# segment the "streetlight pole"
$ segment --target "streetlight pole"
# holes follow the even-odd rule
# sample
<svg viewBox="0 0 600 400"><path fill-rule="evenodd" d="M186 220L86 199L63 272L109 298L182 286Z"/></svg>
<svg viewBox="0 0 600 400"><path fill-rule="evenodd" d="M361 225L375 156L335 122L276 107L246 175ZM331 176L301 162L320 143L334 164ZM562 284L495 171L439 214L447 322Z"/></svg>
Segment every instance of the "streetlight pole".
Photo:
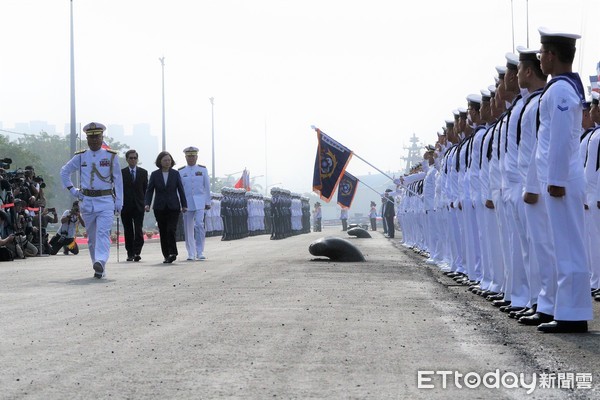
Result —
<svg viewBox="0 0 600 400"><path fill-rule="evenodd" d="M71 0L70 3L70 155L74 154L76 150L77 138L76 124L75 101L75 89L74 66L74 39L73 16L73 0Z"/></svg>
<svg viewBox="0 0 600 400"><path fill-rule="evenodd" d="M216 182L215 177L215 148L214 127L214 97L210 97L209 100L211 104L211 115L212 137L212 169L211 167L212 176L211 189L215 187Z"/></svg>
<svg viewBox="0 0 600 400"><path fill-rule="evenodd" d="M164 74L164 62L165 58L164 56L158 59L161 63L162 69L162 151L166 151L166 139L165 118L165 95Z"/></svg>

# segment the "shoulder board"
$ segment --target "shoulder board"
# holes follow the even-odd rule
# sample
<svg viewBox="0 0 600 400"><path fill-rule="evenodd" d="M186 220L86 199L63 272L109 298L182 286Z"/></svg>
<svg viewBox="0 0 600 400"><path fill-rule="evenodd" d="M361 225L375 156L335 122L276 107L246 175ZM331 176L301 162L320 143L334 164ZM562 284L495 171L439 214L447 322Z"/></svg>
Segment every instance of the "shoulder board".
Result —
<svg viewBox="0 0 600 400"><path fill-rule="evenodd" d="M84 149L80 150L74 153L74 155L76 155L84 153L88 150L87 149Z"/></svg>
<svg viewBox="0 0 600 400"><path fill-rule="evenodd" d="M205 166L198 164L197 166L204 168L207 168Z"/></svg>
<svg viewBox="0 0 600 400"><path fill-rule="evenodd" d="M178 168L178 170L181 170L185 168L185 166L181 166L183 167Z"/></svg>
<svg viewBox="0 0 600 400"><path fill-rule="evenodd" d="M114 154L118 154L118 151L116 150L111 149L107 149L106 148L107 152Z"/></svg>

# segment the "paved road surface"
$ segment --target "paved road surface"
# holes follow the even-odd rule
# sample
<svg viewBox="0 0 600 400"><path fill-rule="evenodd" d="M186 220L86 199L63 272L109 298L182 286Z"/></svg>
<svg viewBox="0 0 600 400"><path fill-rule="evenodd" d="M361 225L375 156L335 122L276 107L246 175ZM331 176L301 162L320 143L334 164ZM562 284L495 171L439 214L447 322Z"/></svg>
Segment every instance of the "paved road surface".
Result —
<svg viewBox="0 0 600 400"><path fill-rule="evenodd" d="M147 242L141 263L116 262L116 248L112 251L107 280L93 280L87 249L77 255L36 258L0 264L0 399L145 399L223 399L331 399L551 399L599 397L599 324L594 321L590 335L545 335L515 322L423 262L423 258L376 232L373 239L349 239L364 252L366 263L313 262L307 245L323 236L343 236L338 227L274 242L263 236L228 242L207 238L207 262L176 261L173 265L162 264L158 242ZM528 383L534 374L593 374L592 389L537 389L529 396L524 388L457 388L451 375L444 390L441 375L422 375L434 389L418 388L418 370L484 374L524 373ZM185 258L184 244L180 243L181 258Z"/></svg>

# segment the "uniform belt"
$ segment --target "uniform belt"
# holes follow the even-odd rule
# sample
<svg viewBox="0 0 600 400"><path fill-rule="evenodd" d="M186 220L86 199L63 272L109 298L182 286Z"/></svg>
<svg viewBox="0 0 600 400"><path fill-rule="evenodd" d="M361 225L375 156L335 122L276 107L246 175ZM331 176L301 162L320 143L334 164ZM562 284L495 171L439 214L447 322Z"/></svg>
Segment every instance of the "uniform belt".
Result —
<svg viewBox="0 0 600 400"><path fill-rule="evenodd" d="M82 192L84 196L93 197L99 197L104 196L111 195L113 194L113 190L112 189L98 190L86 189L82 189Z"/></svg>

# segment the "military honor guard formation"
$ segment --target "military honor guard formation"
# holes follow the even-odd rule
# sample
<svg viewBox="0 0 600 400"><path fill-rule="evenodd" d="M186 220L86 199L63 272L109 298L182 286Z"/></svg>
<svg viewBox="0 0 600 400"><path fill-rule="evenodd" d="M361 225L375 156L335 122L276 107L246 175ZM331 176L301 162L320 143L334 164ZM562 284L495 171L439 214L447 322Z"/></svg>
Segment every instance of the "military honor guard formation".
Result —
<svg viewBox="0 0 600 400"><path fill-rule="evenodd" d="M600 116L598 93L593 90L588 101L580 76L571 69L579 35L539 28L541 46L537 49L517 48L517 54L505 53L506 64L496 68L495 84L468 95L464 105L453 112L454 119L447 119L435 147L428 146L422 166L401 180L396 198L398 223L403 233L403 244L430 256L426 263L438 265L447 276L469 287L470 291L484 297L519 324L536 326L538 331L553 333L588 332L588 321L593 319L592 299L600 300L600 186L598 182L600 162Z"/></svg>

